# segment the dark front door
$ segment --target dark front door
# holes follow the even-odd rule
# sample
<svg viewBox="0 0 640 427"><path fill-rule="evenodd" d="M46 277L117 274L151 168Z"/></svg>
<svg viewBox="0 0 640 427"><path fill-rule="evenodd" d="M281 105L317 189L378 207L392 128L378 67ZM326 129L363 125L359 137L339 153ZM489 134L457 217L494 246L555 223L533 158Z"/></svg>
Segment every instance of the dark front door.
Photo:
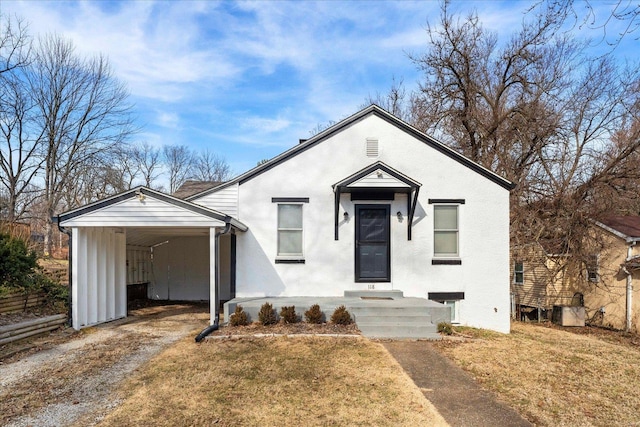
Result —
<svg viewBox="0 0 640 427"><path fill-rule="evenodd" d="M361 282L390 282L390 209L389 205L356 205L355 262L355 280Z"/></svg>

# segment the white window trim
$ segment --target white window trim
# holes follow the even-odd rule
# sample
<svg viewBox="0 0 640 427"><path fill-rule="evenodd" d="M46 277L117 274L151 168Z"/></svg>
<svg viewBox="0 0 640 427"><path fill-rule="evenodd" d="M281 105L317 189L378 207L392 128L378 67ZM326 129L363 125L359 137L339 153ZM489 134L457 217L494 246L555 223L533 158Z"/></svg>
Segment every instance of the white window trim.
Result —
<svg viewBox="0 0 640 427"><path fill-rule="evenodd" d="M305 239L304 204L306 203L300 202L280 202L276 204L276 260L305 260ZM278 225L279 213L279 205L294 205L301 206L302 226L300 229L286 228L281 229ZM279 252L280 231L301 231L301 248L302 252L299 254L285 254L281 255Z"/></svg>
<svg viewBox="0 0 640 427"><path fill-rule="evenodd" d="M460 204L456 203L438 203L433 205L433 218L434 216L433 225L433 257L438 259L461 260L460 239ZM456 207L456 217L457 229L455 229L456 233L456 246L457 252L455 253L440 254L436 253L435 244L435 236L437 231L455 231L444 229L440 230L436 230L435 225L435 212L437 207L447 207L445 206Z"/></svg>

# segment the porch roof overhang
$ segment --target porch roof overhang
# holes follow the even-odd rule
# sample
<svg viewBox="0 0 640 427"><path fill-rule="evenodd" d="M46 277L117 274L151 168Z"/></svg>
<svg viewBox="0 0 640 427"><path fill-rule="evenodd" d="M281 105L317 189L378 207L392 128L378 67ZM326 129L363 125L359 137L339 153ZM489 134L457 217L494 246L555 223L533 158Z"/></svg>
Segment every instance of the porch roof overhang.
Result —
<svg viewBox="0 0 640 427"><path fill-rule="evenodd" d="M127 229L127 244L143 246L151 246L164 242L168 237L181 236L201 236L208 235L211 228L224 228L229 227L230 230L243 232L249 229L246 225L230 216L194 203L179 199L145 187L138 187L122 193L58 215L54 220L62 228L79 227L110 227Z"/></svg>
<svg viewBox="0 0 640 427"><path fill-rule="evenodd" d="M407 211L408 215L407 226L408 240L411 240L412 225L420 187L420 183L385 164L384 162L378 161L351 175L333 185L334 196L334 222L335 226L334 237L335 241L339 239L339 207L341 194L348 193L357 194L361 200L366 200L368 194L388 194L403 193L407 194Z"/></svg>

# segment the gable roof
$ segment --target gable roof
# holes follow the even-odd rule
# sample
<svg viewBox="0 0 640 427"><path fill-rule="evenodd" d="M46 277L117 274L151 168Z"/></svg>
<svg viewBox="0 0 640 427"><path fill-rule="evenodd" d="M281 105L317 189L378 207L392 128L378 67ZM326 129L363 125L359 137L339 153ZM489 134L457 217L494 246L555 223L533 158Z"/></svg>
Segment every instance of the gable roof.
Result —
<svg viewBox="0 0 640 427"><path fill-rule="evenodd" d="M596 223L600 227L624 239L629 242L640 241L640 216L609 216Z"/></svg>
<svg viewBox="0 0 640 427"><path fill-rule="evenodd" d="M222 181L208 181L190 180L186 180L173 194L174 197L181 199L185 199L195 194L214 188L223 183Z"/></svg>
<svg viewBox="0 0 640 427"><path fill-rule="evenodd" d="M420 187L420 183L392 168L381 161L377 161L337 183L333 185L333 189L340 188L344 191L349 188L364 188L371 187L404 189L408 189Z"/></svg>
<svg viewBox="0 0 640 427"><path fill-rule="evenodd" d="M368 107L343 120L264 163L215 188L209 189L191 196L186 200L192 200L206 195L234 184L242 184L264 172L322 142L346 128L372 115L380 118L391 124L441 153L469 168L493 182L508 190L515 188L515 184L497 174L474 162L395 116L376 105L372 104Z"/></svg>
<svg viewBox="0 0 640 427"><path fill-rule="evenodd" d="M153 190L146 187L140 186L102 200L62 213L57 216L57 223L64 226L64 222L70 221L74 219L103 209L107 209L117 204L126 202L136 198L141 201L148 197L151 199L159 201L187 212L217 220L230 225L236 229L241 231L245 231L249 228L239 221L227 215L217 211ZM151 226L154 224L150 223L145 225Z"/></svg>

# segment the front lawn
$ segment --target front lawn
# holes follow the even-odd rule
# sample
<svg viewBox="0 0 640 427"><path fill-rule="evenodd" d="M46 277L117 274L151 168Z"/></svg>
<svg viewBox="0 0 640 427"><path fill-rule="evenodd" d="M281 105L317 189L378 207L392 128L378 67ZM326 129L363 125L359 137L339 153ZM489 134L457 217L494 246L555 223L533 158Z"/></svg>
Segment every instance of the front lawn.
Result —
<svg viewBox="0 0 640 427"><path fill-rule="evenodd" d="M99 425L104 426L136 425L141 426L208 425L235 426L239 425L300 426L329 425L391 426L446 425L444 421L382 345L358 338L301 337L286 337L207 340L199 345L190 337L157 356L140 372L121 388L124 402Z"/></svg>
<svg viewBox="0 0 640 427"><path fill-rule="evenodd" d="M501 399L517 410L530 421L541 426L567 425L572 426L590 426L637 425L640 421L640 337L591 328L574 329L521 323L512 323L512 334L506 335L471 329L459 329L459 332L474 337L464 341L443 341L435 345L445 354L470 373L485 387L497 393Z"/></svg>

